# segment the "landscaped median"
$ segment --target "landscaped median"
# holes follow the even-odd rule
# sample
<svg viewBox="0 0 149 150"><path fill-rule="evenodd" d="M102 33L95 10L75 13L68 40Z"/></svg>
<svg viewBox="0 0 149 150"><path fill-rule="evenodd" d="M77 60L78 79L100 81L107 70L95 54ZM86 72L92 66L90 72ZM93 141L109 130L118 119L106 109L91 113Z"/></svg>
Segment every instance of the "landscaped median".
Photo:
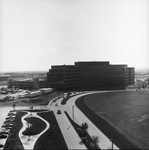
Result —
<svg viewBox="0 0 149 150"><path fill-rule="evenodd" d="M39 149L39 150L43 149L47 150L52 149L68 149L64 139L58 125L54 115L52 111L42 110L23 110L19 111L16 111L16 116L14 121L12 130L11 130L5 145L4 148L4 150L8 150L17 149L21 150L28 149Z"/></svg>
<svg viewBox="0 0 149 150"><path fill-rule="evenodd" d="M100 149L97 144L99 142L97 136L95 141L95 137L90 137L90 136L87 131L87 127L88 127L87 125L85 129L84 127L79 125L73 121L66 111L65 112L65 113L71 123L71 124L74 128L77 133L82 141L80 141L80 144L84 144L87 148L88 149L98 149L99 150Z"/></svg>
<svg viewBox="0 0 149 150"><path fill-rule="evenodd" d="M38 115L46 120L50 123L50 128L42 135L41 135L35 144L34 148L35 150L38 149L40 150L43 149L47 150L52 149L68 149L67 145L66 144L64 139L57 122L54 114L52 111L48 111L50 112L44 112L40 113L39 111Z"/></svg>

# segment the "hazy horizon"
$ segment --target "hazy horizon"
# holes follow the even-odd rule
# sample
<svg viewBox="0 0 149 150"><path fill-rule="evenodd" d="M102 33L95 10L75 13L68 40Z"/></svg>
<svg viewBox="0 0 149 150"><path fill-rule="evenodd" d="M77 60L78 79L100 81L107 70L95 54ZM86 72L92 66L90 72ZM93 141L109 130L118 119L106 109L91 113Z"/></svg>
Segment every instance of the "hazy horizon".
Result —
<svg viewBox="0 0 149 150"><path fill-rule="evenodd" d="M30 70L16 71L0 71L0 73L17 73L21 72L19 73L28 72L48 72L51 67L46 70ZM147 73L145 72L149 73L149 68L137 68L136 70L135 68L135 73L139 73L142 72L145 73L143 72ZM61 63L60 65L62 65ZM66 63L65 65L67 65Z"/></svg>
<svg viewBox="0 0 149 150"><path fill-rule="evenodd" d="M0 8L1 12L0 19L0 40L1 44L0 51L0 71L3 72L26 71L48 71L52 65L72 65L77 61L108 61L112 64L125 64L129 67L133 67L137 70L145 68L149 68L149 1L147 0L72 0L6 0L0 0Z"/></svg>

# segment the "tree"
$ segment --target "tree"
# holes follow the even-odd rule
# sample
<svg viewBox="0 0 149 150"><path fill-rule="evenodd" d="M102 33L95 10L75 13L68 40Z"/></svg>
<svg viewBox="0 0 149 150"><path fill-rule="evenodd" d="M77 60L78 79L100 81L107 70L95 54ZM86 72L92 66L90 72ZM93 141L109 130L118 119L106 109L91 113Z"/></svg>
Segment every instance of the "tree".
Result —
<svg viewBox="0 0 149 150"><path fill-rule="evenodd" d="M83 129L79 127L80 128L77 128L78 133L81 138L84 137L88 136L87 135L87 132Z"/></svg>
<svg viewBox="0 0 149 150"><path fill-rule="evenodd" d="M30 109L30 114L32 117L33 106L31 106Z"/></svg>
<svg viewBox="0 0 149 150"><path fill-rule="evenodd" d="M16 104L13 104L12 107L13 107L13 111L15 111Z"/></svg>
<svg viewBox="0 0 149 150"><path fill-rule="evenodd" d="M99 143L99 137L97 136L92 136L93 141L97 144Z"/></svg>
<svg viewBox="0 0 149 150"><path fill-rule="evenodd" d="M89 129L88 128L88 125L85 121L83 124L82 122L81 128L85 130Z"/></svg>

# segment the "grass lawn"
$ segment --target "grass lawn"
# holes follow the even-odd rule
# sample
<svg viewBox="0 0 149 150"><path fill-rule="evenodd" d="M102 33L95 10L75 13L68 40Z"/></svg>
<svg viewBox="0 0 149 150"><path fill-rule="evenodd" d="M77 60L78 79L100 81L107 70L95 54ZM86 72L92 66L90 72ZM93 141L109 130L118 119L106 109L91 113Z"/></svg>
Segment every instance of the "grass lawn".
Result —
<svg viewBox="0 0 149 150"><path fill-rule="evenodd" d="M41 119L34 117L28 117L30 118L25 118L25 122L26 121L30 124L32 125L30 126L21 134L26 135L30 135L28 136L36 135L42 132L46 127L45 121L44 123Z"/></svg>
<svg viewBox="0 0 149 150"><path fill-rule="evenodd" d="M84 144L87 148L88 149L96 149L100 150L100 149L97 144L99 142L96 143L91 137L88 133L87 130L83 129L82 128L82 127L74 122L65 110L65 113L67 117L76 131L79 136L82 140L81 142L80 140L80 144Z"/></svg>
<svg viewBox="0 0 149 150"><path fill-rule="evenodd" d="M142 149L146 149L149 148L149 141L148 143L149 135L149 92L141 91L123 91L119 92L114 92L95 94L89 95L84 97L83 99L83 103L100 117L97 118L101 118L105 120L114 127L121 133L125 135L127 139L128 139L133 143ZM100 119L95 119L98 120Z"/></svg>
<svg viewBox="0 0 149 150"><path fill-rule="evenodd" d="M52 111L50 112L46 112L38 113L39 116L45 119L45 120L49 122L50 126L50 128L42 135L41 135L35 144L34 148L35 150L39 150L43 149L41 150L57 149L68 149L67 145L66 144L64 139L57 122L53 112Z"/></svg>
<svg viewBox="0 0 149 150"><path fill-rule="evenodd" d="M59 127L53 112L46 112L42 110L36 110L39 116L48 121L50 125L50 127L46 132L42 134L36 142L33 149L38 150L60 149L68 149L66 144ZM16 116L12 130L11 130L5 145L4 148L4 150L24 150L23 146L18 136L18 134L20 130L22 127L21 117L23 117L26 113L27 112L18 111L16 115ZM31 124L33 124L22 133L25 135L34 135L38 134L43 131L46 127L46 126L45 122L38 118L34 117L30 117L25 119L25 120ZM34 112L36 111L34 110L33 110Z"/></svg>

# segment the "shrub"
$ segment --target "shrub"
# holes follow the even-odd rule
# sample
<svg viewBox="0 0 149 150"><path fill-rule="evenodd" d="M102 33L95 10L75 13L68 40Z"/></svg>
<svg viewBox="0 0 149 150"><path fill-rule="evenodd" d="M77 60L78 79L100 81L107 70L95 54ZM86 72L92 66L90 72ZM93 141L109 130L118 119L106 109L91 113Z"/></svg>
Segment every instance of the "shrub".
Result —
<svg viewBox="0 0 149 150"><path fill-rule="evenodd" d="M89 142L87 138L86 137L82 137L84 138L81 138L83 143L88 143Z"/></svg>
<svg viewBox="0 0 149 150"><path fill-rule="evenodd" d="M86 131L81 128L77 128L78 133L80 137L86 137L87 134Z"/></svg>
<svg viewBox="0 0 149 150"><path fill-rule="evenodd" d="M85 123L82 123L81 127L83 128L81 129L87 130L88 129L88 125L85 121Z"/></svg>
<svg viewBox="0 0 149 150"><path fill-rule="evenodd" d="M99 137L97 136L92 136L93 141L97 144L99 143Z"/></svg>
<svg viewBox="0 0 149 150"><path fill-rule="evenodd" d="M15 111L16 104L13 104L12 107L13 107L13 111Z"/></svg>

